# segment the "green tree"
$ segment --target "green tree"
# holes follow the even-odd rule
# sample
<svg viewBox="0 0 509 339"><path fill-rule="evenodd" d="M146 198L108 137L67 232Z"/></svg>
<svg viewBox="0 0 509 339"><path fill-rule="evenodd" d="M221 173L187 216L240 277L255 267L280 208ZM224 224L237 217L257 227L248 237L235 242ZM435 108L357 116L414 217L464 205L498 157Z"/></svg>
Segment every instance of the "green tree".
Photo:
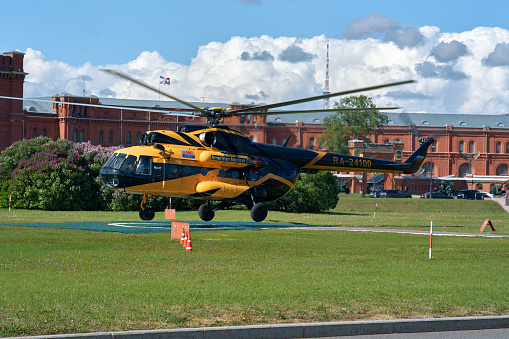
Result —
<svg viewBox="0 0 509 339"><path fill-rule="evenodd" d="M344 97L333 105L335 109L340 109L335 114L328 116L324 119L323 125L326 129L322 135L318 140L321 145L323 143L328 151L346 154L348 153L348 141L354 139L362 140L366 142L370 142L369 136L378 128L388 123L388 118L386 114L377 110L375 105L370 97L363 95ZM350 108L366 108L366 110L347 110Z"/></svg>
<svg viewBox="0 0 509 339"><path fill-rule="evenodd" d="M274 210L295 213L316 213L336 207L339 200L338 193L338 188L334 177L330 171L320 171L316 174L301 173L293 189L284 197L276 201L266 204L270 210Z"/></svg>

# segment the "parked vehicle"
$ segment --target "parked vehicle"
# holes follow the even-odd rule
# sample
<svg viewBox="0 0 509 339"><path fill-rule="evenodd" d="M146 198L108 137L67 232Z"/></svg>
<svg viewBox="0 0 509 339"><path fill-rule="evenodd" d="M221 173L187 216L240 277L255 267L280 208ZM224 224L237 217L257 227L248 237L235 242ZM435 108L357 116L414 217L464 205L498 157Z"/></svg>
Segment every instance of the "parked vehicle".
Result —
<svg viewBox="0 0 509 339"><path fill-rule="evenodd" d="M484 200L484 195L480 192L476 190L461 190L458 192L457 199L461 199L480 200Z"/></svg>
<svg viewBox="0 0 509 339"><path fill-rule="evenodd" d="M445 194L441 192L432 192L427 192L423 194L422 194L420 198L430 199L430 194L431 196L431 199L453 199L453 197Z"/></svg>
<svg viewBox="0 0 509 339"><path fill-rule="evenodd" d="M383 190L380 194L380 198L412 198L412 195L408 193L402 192L393 189L389 189L387 190Z"/></svg>
<svg viewBox="0 0 509 339"><path fill-rule="evenodd" d="M374 190L370 192L369 196L372 198L377 198L379 197L381 192L383 191L381 190Z"/></svg>

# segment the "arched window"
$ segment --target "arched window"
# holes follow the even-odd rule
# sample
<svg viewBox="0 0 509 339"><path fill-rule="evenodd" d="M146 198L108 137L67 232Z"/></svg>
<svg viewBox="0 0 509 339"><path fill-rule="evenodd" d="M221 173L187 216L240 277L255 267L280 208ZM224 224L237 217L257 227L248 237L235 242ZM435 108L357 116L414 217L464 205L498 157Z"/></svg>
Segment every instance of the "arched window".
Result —
<svg viewBox="0 0 509 339"><path fill-rule="evenodd" d="M462 152L463 154L464 150L464 143L465 142L461 141L459 143L459 152Z"/></svg>
<svg viewBox="0 0 509 339"><path fill-rule="evenodd" d="M273 145L277 145L277 137L273 137L272 142Z"/></svg>
<svg viewBox="0 0 509 339"><path fill-rule="evenodd" d="M44 136L45 137L47 133L45 128L44 130L43 128L42 132L42 136Z"/></svg>
<svg viewBox="0 0 509 339"><path fill-rule="evenodd" d="M315 146L314 143L315 139L314 138L310 138L309 145L309 149L313 150Z"/></svg>
<svg viewBox="0 0 509 339"><path fill-rule="evenodd" d="M287 142L287 138L283 138L282 143L282 145L285 145Z"/></svg>
<svg viewBox="0 0 509 339"><path fill-rule="evenodd" d="M138 132L136 134L136 141L137 145L141 145L141 134L142 133Z"/></svg>
<svg viewBox="0 0 509 339"><path fill-rule="evenodd" d="M468 152L470 153L474 153L474 142L472 141L470 141L468 146L469 148Z"/></svg>
<svg viewBox="0 0 509 339"><path fill-rule="evenodd" d="M103 131L99 131L99 142L101 145L104 141L104 133Z"/></svg>
<svg viewBox="0 0 509 339"><path fill-rule="evenodd" d="M506 144L506 153L509 153L509 142L507 143Z"/></svg>
<svg viewBox="0 0 509 339"><path fill-rule="evenodd" d="M431 177L433 174L434 170L434 166L430 163L429 162L425 164L424 163L423 170L424 168L423 176Z"/></svg>
<svg viewBox="0 0 509 339"><path fill-rule="evenodd" d="M389 144L389 139L385 139L384 142L384 144Z"/></svg>
<svg viewBox="0 0 509 339"><path fill-rule="evenodd" d="M78 130L75 129L73 132L73 141L76 142L78 141Z"/></svg>
<svg viewBox="0 0 509 339"><path fill-rule="evenodd" d="M503 164L499 166L498 166L496 171L496 175L508 175L508 166L504 164Z"/></svg>
<svg viewBox="0 0 509 339"><path fill-rule="evenodd" d="M80 142L84 142L84 130L80 130Z"/></svg>
<svg viewBox="0 0 509 339"><path fill-rule="evenodd" d="M108 138L108 143L111 144L113 143L113 131L109 131Z"/></svg>
<svg viewBox="0 0 509 339"><path fill-rule="evenodd" d="M37 135L37 129L34 127L32 130L32 138L35 138Z"/></svg>
<svg viewBox="0 0 509 339"><path fill-rule="evenodd" d="M126 144L130 145L131 143L131 132L128 131L126 137Z"/></svg>
<svg viewBox="0 0 509 339"><path fill-rule="evenodd" d="M240 117L240 122L243 123L245 122L245 117L246 116L242 115Z"/></svg>
<svg viewBox="0 0 509 339"><path fill-rule="evenodd" d="M460 177L464 177L467 175L465 174L470 174L470 170L469 165L468 163L461 165L459 169L459 175Z"/></svg>
<svg viewBox="0 0 509 339"><path fill-rule="evenodd" d="M501 142L497 142L496 145L496 153L501 153Z"/></svg>

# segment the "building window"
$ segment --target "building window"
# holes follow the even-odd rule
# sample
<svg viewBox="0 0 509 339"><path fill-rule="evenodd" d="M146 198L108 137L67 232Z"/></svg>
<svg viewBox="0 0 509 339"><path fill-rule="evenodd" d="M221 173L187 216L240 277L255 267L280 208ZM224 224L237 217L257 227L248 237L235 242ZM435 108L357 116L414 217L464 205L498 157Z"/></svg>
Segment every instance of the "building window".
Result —
<svg viewBox="0 0 509 339"><path fill-rule="evenodd" d="M245 122L245 117L246 116L242 115L240 117L240 122L243 123Z"/></svg>
<svg viewBox="0 0 509 339"><path fill-rule="evenodd" d="M126 138L126 142L129 146L131 143L131 132L127 132Z"/></svg>
<svg viewBox="0 0 509 339"><path fill-rule="evenodd" d="M464 143L465 142L461 141L459 143L459 152L463 153L464 151Z"/></svg>
<svg viewBox="0 0 509 339"><path fill-rule="evenodd" d="M285 145L287 142L287 138L283 138L282 143L282 145Z"/></svg>
<svg viewBox="0 0 509 339"><path fill-rule="evenodd" d="M390 140L389 142L389 139L385 139L384 142L384 144L389 144Z"/></svg>
<svg viewBox="0 0 509 339"><path fill-rule="evenodd" d="M45 128L44 130L43 128L42 132L42 136L44 136L45 137L47 133Z"/></svg>
<svg viewBox="0 0 509 339"><path fill-rule="evenodd" d="M501 153L501 142L497 142L496 145L496 153Z"/></svg>
<svg viewBox="0 0 509 339"><path fill-rule="evenodd" d="M496 171L496 175L499 176L505 175L504 176L508 175L508 166L504 164L499 166L498 166Z"/></svg>
<svg viewBox="0 0 509 339"><path fill-rule="evenodd" d="M506 153L509 153L509 142L507 143L506 144Z"/></svg>
<svg viewBox="0 0 509 339"><path fill-rule="evenodd" d="M108 138L108 143L111 144L113 143L113 131L109 131Z"/></svg>
<svg viewBox="0 0 509 339"><path fill-rule="evenodd" d="M34 127L32 130L32 138L35 138L37 135L37 129Z"/></svg>
<svg viewBox="0 0 509 339"><path fill-rule="evenodd" d="M99 133L99 142L101 145L104 141L104 133L105 132L101 131Z"/></svg>
<svg viewBox="0 0 509 339"><path fill-rule="evenodd" d="M272 142L273 145L277 145L277 138L275 137L273 137Z"/></svg>
<svg viewBox="0 0 509 339"><path fill-rule="evenodd" d="M309 149L313 150L315 146L314 145L314 140L315 142L314 138L310 138L309 145Z"/></svg>
<svg viewBox="0 0 509 339"><path fill-rule="evenodd" d="M76 142L77 142L78 138L78 131L75 129L73 132L73 141Z"/></svg>
<svg viewBox="0 0 509 339"><path fill-rule="evenodd" d="M84 142L84 130L80 130L80 142Z"/></svg>
<svg viewBox="0 0 509 339"><path fill-rule="evenodd" d="M474 143L475 142L471 141L469 143L469 153L474 153Z"/></svg>
<svg viewBox="0 0 509 339"><path fill-rule="evenodd" d="M136 141L137 145L141 145L141 134L142 133L138 132L136 134Z"/></svg>

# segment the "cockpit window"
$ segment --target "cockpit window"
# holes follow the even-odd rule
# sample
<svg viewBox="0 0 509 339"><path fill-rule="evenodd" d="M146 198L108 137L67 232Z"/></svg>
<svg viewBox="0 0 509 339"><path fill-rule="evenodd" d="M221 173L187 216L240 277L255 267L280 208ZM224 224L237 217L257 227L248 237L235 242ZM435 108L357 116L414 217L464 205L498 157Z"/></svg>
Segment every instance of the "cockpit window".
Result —
<svg viewBox="0 0 509 339"><path fill-rule="evenodd" d="M137 160L136 156L131 155L130 154L124 162L121 169L125 172L128 173L134 173L135 169L136 161Z"/></svg>
<svg viewBox="0 0 509 339"><path fill-rule="evenodd" d="M119 153L112 163L110 167L114 169L120 169L121 166L127 156L126 154L120 153Z"/></svg>
<svg viewBox="0 0 509 339"><path fill-rule="evenodd" d="M136 174L151 175L152 159L150 156L140 156L136 169Z"/></svg>
<svg viewBox="0 0 509 339"><path fill-rule="evenodd" d="M113 153L111 156L104 165L105 167L109 167L112 162L116 158L117 154L118 153Z"/></svg>

